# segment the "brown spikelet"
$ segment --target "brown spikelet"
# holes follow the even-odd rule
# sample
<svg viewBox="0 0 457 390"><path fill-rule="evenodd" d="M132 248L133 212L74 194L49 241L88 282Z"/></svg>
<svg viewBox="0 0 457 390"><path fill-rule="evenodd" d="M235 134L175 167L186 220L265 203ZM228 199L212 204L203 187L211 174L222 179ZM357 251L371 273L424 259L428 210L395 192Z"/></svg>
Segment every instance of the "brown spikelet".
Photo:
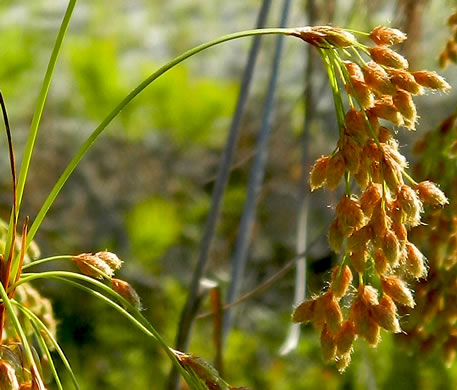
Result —
<svg viewBox="0 0 457 390"><path fill-rule="evenodd" d="M386 143L392 140L392 136L390 130L387 128L383 126L382 125L379 129L378 140L381 143Z"/></svg>
<svg viewBox="0 0 457 390"><path fill-rule="evenodd" d="M380 327L376 322L375 320L370 317L368 317L366 327L363 333L359 335L364 338L368 343L371 347L375 348L378 344L380 340Z"/></svg>
<svg viewBox="0 0 457 390"><path fill-rule="evenodd" d="M106 262L101 259L95 255L91 253L83 253L72 257L72 259L78 267L83 274L99 279L101 279L105 277L110 278L113 276L113 271Z"/></svg>
<svg viewBox="0 0 457 390"><path fill-rule="evenodd" d="M320 336L322 354L324 361L327 362L334 360L336 353L336 344L335 339L330 332L326 325L325 324L321 332L321 338Z"/></svg>
<svg viewBox="0 0 457 390"><path fill-rule="evenodd" d="M342 312L338 302L333 294L331 290L324 294L322 301L323 301L325 316L325 320L328 330L333 334L337 333L341 325L343 318Z"/></svg>
<svg viewBox="0 0 457 390"><path fill-rule="evenodd" d="M313 191L323 186L327 179L328 167L330 160L330 156L322 156L317 159L310 173L310 177L309 179L311 191Z"/></svg>
<svg viewBox="0 0 457 390"><path fill-rule="evenodd" d="M135 307L140 310L142 309L141 300L138 294L128 282L118 279L113 278L111 281L113 290L115 291L126 300Z"/></svg>
<svg viewBox="0 0 457 390"><path fill-rule="evenodd" d="M405 70L401 69L388 69L387 73L391 76L390 81L401 90L405 90L413 95L423 95L423 89L419 83L415 79L413 75L409 72Z"/></svg>
<svg viewBox="0 0 457 390"><path fill-rule="evenodd" d="M448 66L450 58L449 57L448 52L445 48L439 55L438 60L439 67L442 69L446 69L447 65Z"/></svg>
<svg viewBox="0 0 457 390"><path fill-rule="evenodd" d="M343 146L341 151L347 168L353 174L357 173L360 168L361 162L361 153L362 149L358 142L352 137L344 137L344 141Z"/></svg>
<svg viewBox="0 0 457 390"><path fill-rule="evenodd" d="M330 158L329 165L328 163L327 182L328 188L331 190L335 190L343 177L346 168L343 156L340 151Z"/></svg>
<svg viewBox="0 0 457 390"><path fill-rule="evenodd" d="M421 71L413 72L412 74L417 82L423 87L432 89L439 90L446 92L450 90L451 86L447 83L443 77L439 76L436 72L432 71L427 71L423 70L425 71Z"/></svg>
<svg viewBox="0 0 457 390"><path fill-rule="evenodd" d="M396 276L392 275L390 276L381 278L382 291L386 294L396 302L402 305L410 307L414 307L415 303L411 292L403 281Z"/></svg>
<svg viewBox="0 0 457 390"><path fill-rule="evenodd" d="M316 26L311 29L320 33L324 34L326 41L333 46L340 48L344 48L355 45L357 41L353 34L347 31L340 28L329 26Z"/></svg>
<svg viewBox="0 0 457 390"><path fill-rule="evenodd" d="M342 324L340 329L336 337L337 352L338 356L340 356L350 352L352 349L352 345L356 338L356 329L354 323L350 320L345 320Z"/></svg>
<svg viewBox="0 0 457 390"><path fill-rule="evenodd" d="M394 28L390 28L383 26L378 26L371 31L370 36L371 40L378 45L393 45L401 43L407 39L406 34L399 30Z"/></svg>
<svg viewBox="0 0 457 390"><path fill-rule="evenodd" d="M367 134L367 125L364 117L362 112L351 107L345 115L345 123L344 121L345 132L347 135L352 136L365 137Z"/></svg>
<svg viewBox="0 0 457 390"><path fill-rule="evenodd" d="M354 174L353 175L354 179L360 187L361 189L365 189L368 186L369 182L369 172L367 167L364 161L362 159L361 164L359 170Z"/></svg>
<svg viewBox="0 0 457 390"><path fill-rule="evenodd" d="M330 248L334 250L337 254L341 251L344 239L344 235L341 228L340 228L338 219L335 219L332 223L329 228L328 237L328 241Z"/></svg>
<svg viewBox="0 0 457 390"><path fill-rule="evenodd" d="M379 202L374 206L372 214L370 221L370 225L374 236L379 237L383 236L390 227L391 221L389 217L388 217L381 201L377 201Z"/></svg>
<svg viewBox="0 0 457 390"><path fill-rule="evenodd" d="M336 212L338 220L338 224L340 228L343 233L348 236L355 230L357 230L364 226L365 218L359 203L358 201L348 196L344 196L338 204L336 208Z"/></svg>
<svg viewBox="0 0 457 390"><path fill-rule="evenodd" d="M427 270L425 261L426 261L425 257L413 243L407 242L405 247L406 251L406 262L407 260L406 268L408 273L414 277L418 279L425 277L427 273Z"/></svg>
<svg viewBox="0 0 457 390"><path fill-rule="evenodd" d="M398 110L394 105L392 99L389 97L384 97L375 101L374 106L370 110L371 113L378 117L389 121L399 126L403 124L403 120Z"/></svg>
<svg viewBox="0 0 457 390"><path fill-rule="evenodd" d="M375 46L370 49L370 54L372 59L377 63L381 65L393 68L407 69L409 65L407 60L402 56L393 50L388 47L384 45Z"/></svg>
<svg viewBox="0 0 457 390"><path fill-rule="evenodd" d="M391 82L389 76L386 72L380 65L373 61L369 61L362 69L364 75L365 83L371 88L382 95L392 95L395 91L395 86Z"/></svg>
<svg viewBox="0 0 457 390"><path fill-rule="evenodd" d="M443 206L449 203L448 200L442 191L433 183L429 181L424 181L419 183L416 187L416 189L422 202L425 204L437 207Z"/></svg>
<svg viewBox="0 0 457 390"><path fill-rule="evenodd" d="M339 299L346 295L347 290L351 283L353 278L352 273L350 269L347 265L341 266L343 267L338 266L334 267L332 274L332 282L331 286L333 291L334 296Z"/></svg>
<svg viewBox="0 0 457 390"><path fill-rule="evenodd" d="M363 75L362 69L359 66L359 65L351 61L344 61L344 64L351 78L351 79L355 79L363 81L364 76Z"/></svg>
<svg viewBox="0 0 457 390"><path fill-rule="evenodd" d="M366 246L369 241L372 237L372 233L371 228L367 225L356 231L349 237L347 243L347 247L349 251L353 251L365 249Z"/></svg>
<svg viewBox="0 0 457 390"><path fill-rule="evenodd" d="M406 185L402 185L399 189L397 195L397 202L400 208L404 213L406 217L405 223L413 227L419 225L420 221L420 214L422 211L422 203L419 198L416 192L410 187Z"/></svg>
<svg viewBox="0 0 457 390"><path fill-rule="evenodd" d="M374 254L374 258L375 266L377 273L381 275L385 274L388 270L389 269L389 265L387 260L382 250L381 249L377 249Z"/></svg>
<svg viewBox="0 0 457 390"><path fill-rule="evenodd" d="M292 321L296 323L306 323L312 321L314 316L316 300L314 299L310 299L305 301L295 308L295 309L292 314Z"/></svg>
<svg viewBox="0 0 457 390"><path fill-rule="evenodd" d="M382 249L387 260L389 264L393 267L397 266L400 258L400 247L399 242L397 238L394 233L389 229L382 238L381 241Z"/></svg>
<svg viewBox="0 0 457 390"><path fill-rule="evenodd" d="M363 273L365 269L367 256L368 256L367 252L365 249L361 249L352 252L349 257L350 262L352 266L357 273Z"/></svg>
<svg viewBox="0 0 457 390"><path fill-rule="evenodd" d="M379 304L371 307L370 309L370 313L373 319L378 325L391 332L396 333L400 333L401 331L400 325L397 316L397 312L395 304L391 298L387 295L384 295Z"/></svg>
<svg viewBox="0 0 457 390"><path fill-rule="evenodd" d="M355 98L356 98L363 108L368 108L372 106L374 102L373 94L372 94L371 90L365 82L356 78L351 77L350 82L346 87L347 92Z"/></svg>
<svg viewBox="0 0 457 390"><path fill-rule="evenodd" d="M449 17L447 21L448 25L451 26L456 25L457 23L457 12L453 12Z"/></svg>
<svg viewBox="0 0 457 390"><path fill-rule="evenodd" d="M406 228L404 224L400 222L399 222L392 224L391 228L394 233L399 241L400 243L406 241L407 237L407 232Z"/></svg>
<svg viewBox="0 0 457 390"><path fill-rule="evenodd" d="M362 194L360 198L360 204L362 209L364 213L367 217L371 217L375 206L376 206L381 199L382 193L382 189L380 184L371 183Z"/></svg>
<svg viewBox="0 0 457 390"><path fill-rule="evenodd" d="M416 107L409 92L402 90L397 90L396 94L393 97L393 103L396 108L404 118L408 120L409 129L415 130L415 123L417 120L417 114Z"/></svg>

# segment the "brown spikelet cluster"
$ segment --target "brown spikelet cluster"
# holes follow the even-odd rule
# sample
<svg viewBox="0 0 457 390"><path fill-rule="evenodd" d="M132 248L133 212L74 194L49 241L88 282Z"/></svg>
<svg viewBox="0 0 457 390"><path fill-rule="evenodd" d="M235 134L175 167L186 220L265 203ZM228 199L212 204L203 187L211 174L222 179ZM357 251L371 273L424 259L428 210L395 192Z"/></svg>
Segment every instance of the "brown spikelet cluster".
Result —
<svg viewBox="0 0 457 390"><path fill-rule="evenodd" d="M407 173L408 164L391 132L384 122L414 130L418 116L412 96L422 94L425 88L446 91L451 87L437 73L428 71L408 71L408 61L390 47L407 39L405 35L397 29L376 27L369 36L376 46L364 47L370 58L363 60L362 55L343 60L348 51L340 49L352 45L355 52L361 47L361 43L353 44L348 37L337 44L326 36L326 30L313 27L301 30L299 37L318 47L325 62L340 70L341 83L345 85L338 93L346 91L349 108L336 104L345 114L339 116L340 137L335 151L330 156L320 156L310 172L310 186L313 191L326 185L332 191L344 180L347 190L336 206L336 216L329 228L328 241L331 248L342 255L342 263L333 269L330 289L304 302L296 308L292 316L293 322L310 323L320 330L322 352L325 361L334 361L341 372L350 364L353 341L359 336L375 347L379 342L381 328L394 333L401 332L397 311L415 307L415 303L410 284L425 278L428 272L427 262L418 245L413 244L407 235L409 230L420 225L424 206L441 207L449 202L443 192L431 181L415 182ZM377 289L364 280L364 275L369 275L368 280L378 280ZM359 195L350 192L354 181L360 189ZM357 290L355 296L348 291Z"/></svg>
<svg viewBox="0 0 457 390"><path fill-rule="evenodd" d="M430 274L427 280L422 280L415 285L417 307L405 313L407 320L404 325L407 335L403 335L400 339L408 346L419 349L423 353L434 353L441 357L448 366L453 363L457 349L457 206L455 202L457 198L457 178L455 174L457 167L457 161L452 151L452 146L457 140L457 122L454 114L441 123L436 129L425 134L424 138L416 143L414 151L420 158L415 168L415 173L422 176L429 177L439 183L449 196L450 200L448 207L442 208L438 207L447 202L442 193L431 181L424 181L417 186L419 197L425 206L424 225L418 226L411 231L411 240L423 249L429 259Z"/></svg>
<svg viewBox="0 0 457 390"><path fill-rule="evenodd" d="M444 69L448 66L449 62L457 63L457 12L453 12L449 17L447 23L451 31L449 39L447 41L445 46L439 55L438 60L440 67Z"/></svg>

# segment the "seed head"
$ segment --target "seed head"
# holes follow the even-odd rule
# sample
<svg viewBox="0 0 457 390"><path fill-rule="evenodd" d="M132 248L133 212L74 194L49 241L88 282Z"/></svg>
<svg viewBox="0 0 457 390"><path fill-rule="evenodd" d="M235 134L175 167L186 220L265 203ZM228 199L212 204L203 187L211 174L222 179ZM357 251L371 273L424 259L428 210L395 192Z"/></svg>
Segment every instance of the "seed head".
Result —
<svg viewBox="0 0 457 390"><path fill-rule="evenodd" d="M381 143L386 143L393 139L389 129L383 126L382 125L379 129L378 140Z"/></svg>
<svg viewBox="0 0 457 390"><path fill-rule="evenodd" d="M292 321L296 323L306 323L312 321L314 316L316 299L310 299L305 301L295 308L292 315Z"/></svg>
<svg viewBox="0 0 457 390"><path fill-rule="evenodd" d="M343 320L343 316L338 302L333 294L334 293L330 290L323 296L322 300L324 308L325 316L325 321L329 331L333 334L337 333L340 327Z"/></svg>
<svg viewBox="0 0 457 390"><path fill-rule="evenodd" d="M367 133L367 125L364 117L362 112L351 107L346 114L344 123L345 129L345 133L350 136L366 137Z"/></svg>
<svg viewBox="0 0 457 390"><path fill-rule="evenodd" d="M378 274L383 275L388 271L389 267L389 266L388 262L382 250L378 248L374 253L374 257L375 267Z"/></svg>
<svg viewBox="0 0 457 390"><path fill-rule="evenodd" d="M375 207L381 199L382 193L382 189L380 184L371 183L362 194L360 198L360 204L363 211L366 216L371 217L372 214Z"/></svg>
<svg viewBox="0 0 457 390"><path fill-rule="evenodd" d="M400 333L401 331L400 325L397 316L397 310L394 302L388 295L384 295L379 304L374 306L370 308L370 313L375 322L382 327L387 330L394 333Z"/></svg>
<svg viewBox="0 0 457 390"><path fill-rule="evenodd" d="M131 304L138 309L141 310L142 307L140 298L136 291L132 287L128 282L118 279L112 278L112 289L125 299Z"/></svg>
<svg viewBox="0 0 457 390"><path fill-rule="evenodd" d="M370 225L374 236L379 237L383 236L390 227L391 221L389 217L387 216L385 208L383 206L381 201L378 201L374 208L370 221Z"/></svg>
<svg viewBox="0 0 457 390"><path fill-rule="evenodd" d="M353 174L357 173L360 168L361 163L360 158L361 160L361 153L362 149L358 142L352 137L344 137L344 142L341 150L347 169Z"/></svg>
<svg viewBox="0 0 457 390"><path fill-rule="evenodd" d="M415 79L413 75L409 72L405 70L399 69L388 69L387 73L391 76L390 81L401 90L405 90L413 95L423 95L423 89L419 83Z"/></svg>
<svg viewBox="0 0 457 390"><path fill-rule="evenodd" d="M338 219L335 219L332 223L329 228L328 236L328 240L330 248L334 250L337 254L341 251L344 239L344 233L343 233L341 228L340 228Z"/></svg>
<svg viewBox="0 0 457 390"><path fill-rule="evenodd" d="M11 364L7 360L0 359L0 389L9 390L19 390L19 384L16 375L15 370Z"/></svg>
<svg viewBox="0 0 457 390"><path fill-rule="evenodd" d="M409 65L407 60L405 58L388 47L384 45L374 46L374 47L370 48L370 54L372 59L377 63L381 65L393 68L407 69Z"/></svg>
<svg viewBox="0 0 457 390"><path fill-rule="evenodd" d="M391 82L389 76L386 72L380 65L373 61L369 61L362 69L364 75L365 83L373 90L383 95L392 95L395 91L395 86Z"/></svg>
<svg viewBox="0 0 457 390"><path fill-rule="evenodd" d="M385 256L389 264L393 267L397 265L400 258L400 246L397 238L394 233L389 229L382 238L381 241L381 246Z"/></svg>
<svg viewBox="0 0 457 390"><path fill-rule="evenodd" d="M368 254L368 252L364 249L359 249L361 250L356 250L352 252L349 258L352 266L357 273L363 273L365 269L366 261Z"/></svg>
<svg viewBox="0 0 457 390"><path fill-rule="evenodd" d="M335 338L334 338L329 330L325 324L321 332L321 337L320 339L323 358L325 362L329 362L333 360L334 360L336 353L336 345Z"/></svg>
<svg viewBox="0 0 457 390"><path fill-rule="evenodd" d="M371 227L367 225L356 231L348 238L347 245L349 251L355 251L365 249L369 241L372 237L372 232Z"/></svg>
<svg viewBox="0 0 457 390"><path fill-rule="evenodd" d="M342 178L344 174L346 168L343 156L340 151L331 157L328 165L327 180L328 189L332 190L336 189Z"/></svg>
<svg viewBox="0 0 457 390"><path fill-rule="evenodd" d="M111 278L113 275L113 271L106 262L102 260L97 256L91 253L83 253L76 256L73 256L72 259L76 264L82 273L89 276L99 279L103 279L105 277Z"/></svg>
<svg viewBox="0 0 457 390"><path fill-rule="evenodd" d="M351 61L344 61L344 64L348 72L351 77L351 80L358 80L363 81L364 78L363 73L359 65Z"/></svg>
<svg viewBox="0 0 457 390"><path fill-rule="evenodd" d="M337 353L340 356L349 353L352 349L352 345L356 338L356 329L354 323L350 320L345 320L342 324L340 329L336 337Z"/></svg>
<svg viewBox="0 0 457 390"><path fill-rule="evenodd" d="M410 187L406 185L402 185L399 189L397 196L397 201L400 208L404 213L406 217L405 222L409 225L413 227L419 225L420 221L420 213L423 211L422 204L416 192Z"/></svg>
<svg viewBox="0 0 457 390"><path fill-rule="evenodd" d="M359 169L353 176L355 180L359 185L362 188L360 189L364 189L368 186L369 182L369 172L367 167L364 161L362 159L361 164L361 165ZM363 158L363 156L360 157Z"/></svg>
<svg viewBox="0 0 457 390"><path fill-rule="evenodd" d="M334 267L332 274L332 285L331 285L335 298L339 299L346 295L347 290L351 283L353 278L352 273L350 269L346 264L342 268L338 266Z"/></svg>
<svg viewBox="0 0 457 390"><path fill-rule="evenodd" d="M425 277L427 273L426 262L426 258L413 243L407 242L405 247L406 251L406 262L407 262L406 266L407 272L413 276L418 279Z"/></svg>
<svg viewBox="0 0 457 390"><path fill-rule="evenodd" d="M313 30L323 34L326 41L332 45L339 48L343 48L347 47L352 46L357 43L357 41L353 34L340 28L328 26L317 26L312 28Z"/></svg>
<svg viewBox="0 0 457 390"><path fill-rule="evenodd" d="M418 192L419 196L423 203L435 207L443 206L449 204L448 200L442 191L433 183L429 181L422 181L415 187Z"/></svg>
<svg viewBox="0 0 457 390"><path fill-rule="evenodd" d="M403 120L398 110L394 105L392 99L389 97L384 97L375 101L374 106L370 109L371 113L378 117L389 121L399 126L403 124Z"/></svg>
<svg viewBox="0 0 457 390"><path fill-rule="evenodd" d="M397 90L396 94L393 97L393 104L401 114L403 118L407 120L407 127L412 130L416 129L415 128L415 123L417 120L417 112L416 107L409 92L402 90Z"/></svg>
<svg viewBox="0 0 457 390"><path fill-rule="evenodd" d="M363 108L368 108L373 105L374 99L371 90L365 82L355 77L351 77L350 82L346 85L346 89L348 93L358 99Z"/></svg>
<svg viewBox="0 0 457 390"><path fill-rule="evenodd" d="M427 71L423 70L425 71L421 71L413 72L412 74L417 82L424 87L432 89L439 90L446 92L450 90L451 86L447 83L443 77L439 76L436 72L432 71Z"/></svg>
<svg viewBox="0 0 457 390"><path fill-rule="evenodd" d="M449 26L452 26L457 24L457 12L453 12L455 13L452 13L449 17L447 22Z"/></svg>
<svg viewBox="0 0 457 390"><path fill-rule="evenodd" d="M403 281L396 276L392 275L390 276L381 278L382 291L386 294L396 302L400 304L411 308L415 306L415 303L411 291L407 287L404 281Z"/></svg>
<svg viewBox="0 0 457 390"><path fill-rule="evenodd" d="M328 167L330 160L330 156L321 156L315 163L311 171L309 180L311 189L313 191L323 186L327 179Z"/></svg>
<svg viewBox="0 0 457 390"><path fill-rule="evenodd" d="M407 39L406 34L399 30L394 28L390 28L382 26L378 26L371 31L370 36L371 40L378 45L393 45L401 43Z"/></svg>
<svg viewBox="0 0 457 390"><path fill-rule="evenodd" d="M342 232L348 237L354 230L357 230L364 226L365 220L362 210L358 201L348 196L344 196L337 205L336 212L338 220L338 224Z"/></svg>
<svg viewBox="0 0 457 390"><path fill-rule="evenodd" d="M96 256L106 263L113 271L119 270L121 268L123 261L119 259L117 255L113 253L109 252L105 250L105 251L98 252L94 255Z"/></svg>

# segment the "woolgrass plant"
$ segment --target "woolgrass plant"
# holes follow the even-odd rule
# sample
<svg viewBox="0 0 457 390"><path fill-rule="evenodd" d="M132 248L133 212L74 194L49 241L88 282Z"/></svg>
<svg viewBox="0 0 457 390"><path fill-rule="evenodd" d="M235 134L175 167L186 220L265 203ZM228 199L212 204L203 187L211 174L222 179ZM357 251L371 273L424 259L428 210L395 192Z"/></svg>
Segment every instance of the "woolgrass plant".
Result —
<svg viewBox="0 0 457 390"><path fill-rule="evenodd" d="M116 255L108 251L39 258L34 239L47 213L67 180L101 133L136 96L167 71L188 58L211 47L230 40L257 35L285 35L299 38L315 47L320 54L327 70L334 99L340 137L333 153L318 160L311 173L310 182L312 191L325 185L334 191L342 181L345 186L345 193L336 210L337 216L329 231L329 244L341 257L341 262L333 271L331 284L327 290L298 306L293 313L294 322L311 322L320 330L323 355L326 361L335 361L340 370L344 370L350 362L353 341L358 336L365 338L371 346L377 346L381 326L391 332L401 332L396 310L398 305L414 307L414 299L407 285L408 281L425 277L427 272L424 255L408 240L407 228L418 226L424 203L436 207L445 205L448 201L439 188L429 181L416 183L407 172L407 161L400 153L391 131L379 122L383 120L413 130L418 116L412 98L427 89L446 91L451 87L433 71L409 71L407 60L393 50L390 45L401 43L406 37L400 31L382 27L375 28L370 34L325 26L249 30L227 35L196 47L177 57L153 73L129 93L105 118L82 145L65 169L34 219L21 218L20 212L28 173L42 114L58 58L76 1L70 0L61 25L37 101L18 176L5 102L0 99L8 141L12 178L12 201L10 222L2 228L3 246L0 273L0 332L2 343L0 350L0 389L46 389L41 361L47 360L57 388L64 389L53 359L58 355L71 377L75 388L79 388L77 379L55 336L56 323L50 302L31 287L34 280L55 280L84 291L115 309L165 352L191 389L227 390L236 388L226 383L210 365L198 357L171 349L142 313L140 297L127 282L113 277L123 263ZM56 265L62 261L73 261L81 272L59 271L32 272L35 265L51 262ZM360 187L359 195L354 191L355 183ZM355 285L357 292L352 294L350 285ZM350 303L347 311L341 301Z"/></svg>

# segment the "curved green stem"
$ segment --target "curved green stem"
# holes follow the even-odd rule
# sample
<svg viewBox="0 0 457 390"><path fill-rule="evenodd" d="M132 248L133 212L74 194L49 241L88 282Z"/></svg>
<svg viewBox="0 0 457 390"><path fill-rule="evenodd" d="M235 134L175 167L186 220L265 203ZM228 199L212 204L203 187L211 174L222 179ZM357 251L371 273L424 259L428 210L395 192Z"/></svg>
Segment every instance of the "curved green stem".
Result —
<svg viewBox="0 0 457 390"><path fill-rule="evenodd" d="M19 214L23 193L37 134L48 93L64 38L66 34L71 18L77 0L70 0L68 5L57 36L43 81L34 113L22 161L17 184L17 215ZM5 257L7 259L12 247L12 236L13 218L11 218L9 228L7 240L5 248Z"/></svg>
<svg viewBox="0 0 457 390"><path fill-rule="evenodd" d="M244 37L259 35L270 35L275 34L292 35L296 29L284 28L272 28L268 29L258 29L239 32L227 35L203 44L187 51L166 64L153 73L142 82L127 95L107 116L93 132L83 144L66 168L60 177L38 213L29 231L27 239L27 247L29 246L44 218L62 188L74 170L95 141L98 137L114 118L140 93L155 80L172 68L190 57L204 50L222 43L228 41Z"/></svg>
<svg viewBox="0 0 457 390"><path fill-rule="evenodd" d="M40 265L49 262L59 260L72 260L73 256L69 255L60 255L58 256L54 256L41 259L40 259L24 265L22 268L24 270L29 268L33 266Z"/></svg>

